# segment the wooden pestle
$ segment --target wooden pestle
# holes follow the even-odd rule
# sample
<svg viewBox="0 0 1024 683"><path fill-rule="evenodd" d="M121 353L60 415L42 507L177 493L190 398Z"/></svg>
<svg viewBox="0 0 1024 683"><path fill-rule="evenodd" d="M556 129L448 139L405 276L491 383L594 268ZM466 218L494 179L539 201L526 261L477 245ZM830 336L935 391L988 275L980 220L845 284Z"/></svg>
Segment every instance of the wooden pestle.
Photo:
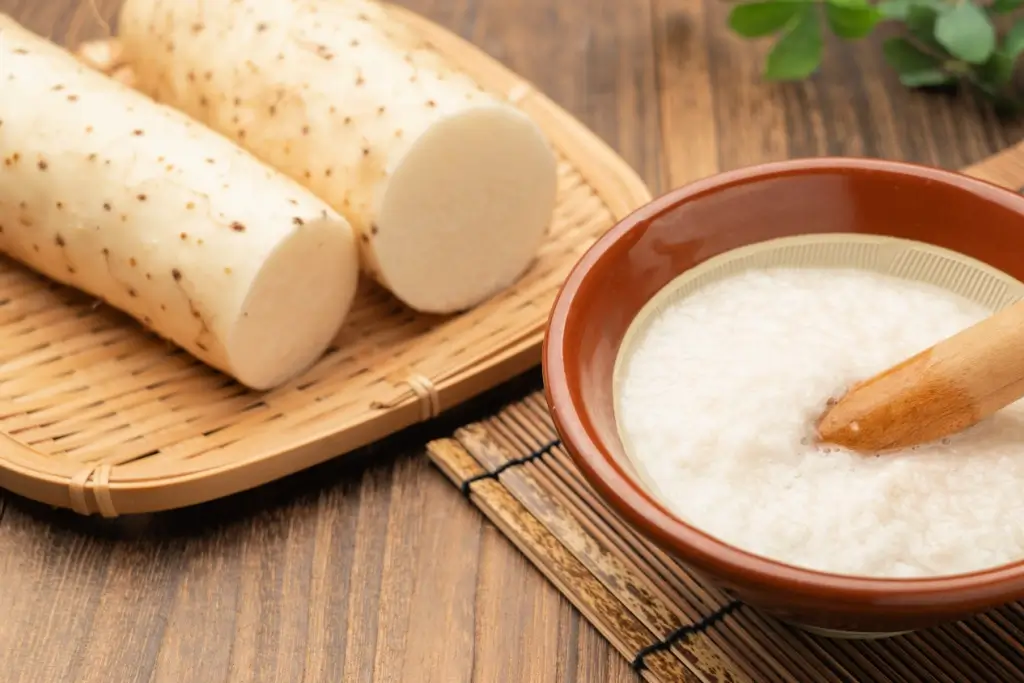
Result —
<svg viewBox="0 0 1024 683"><path fill-rule="evenodd" d="M879 374L855 385L840 399L825 410L817 426L818 441L860 452L874 453L901 449L937 440L964 430L1024 396L1024 304L1022 300Z"/></svg>

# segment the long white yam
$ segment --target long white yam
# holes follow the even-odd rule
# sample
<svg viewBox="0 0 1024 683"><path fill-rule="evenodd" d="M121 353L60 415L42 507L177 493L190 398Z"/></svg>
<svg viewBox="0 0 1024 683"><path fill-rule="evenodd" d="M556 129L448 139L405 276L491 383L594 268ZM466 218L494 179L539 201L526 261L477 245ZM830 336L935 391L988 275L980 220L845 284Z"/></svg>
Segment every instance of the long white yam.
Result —
<svg viewBox="0 0 1024 683"><path fill-rule="evenodd" d="M389 19L383 7L365 0L127 0L121 12L119 30L126 60L134 69L136 87L208 124L312 190L348 218L361 235L364 267L381 283L412 308L446 314L472 307L513 283L530 265L542 242L553 213L557 182L555 157L539 128L517 109L481 91L469 78L454 72L410 30Z"/></svg>
<svg viewBox="0 0 1024 683"><path fill-rule="evenodd" d="M357 242L346 220L298 184L255 159L222 136L84 66L71 55L0 14L0 250L49 277L97 296L207 363L255 389L268 389L294 376L320 358L351 307L359 271Z"/></svg>

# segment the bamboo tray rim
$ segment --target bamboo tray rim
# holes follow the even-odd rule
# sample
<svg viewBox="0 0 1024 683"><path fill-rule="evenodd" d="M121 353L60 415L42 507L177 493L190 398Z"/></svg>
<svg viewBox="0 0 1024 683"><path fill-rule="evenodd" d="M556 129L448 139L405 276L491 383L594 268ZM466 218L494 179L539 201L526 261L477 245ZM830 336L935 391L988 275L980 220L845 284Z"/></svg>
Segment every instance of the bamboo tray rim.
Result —
<svg viewBox="0 0 1024 683"><path fill-rule="evenodd" d="M330 423L331 416L314 418L322 423L302 437L276 432L264 438L257 449L243 440L224 447L211 463L197 465L186 459L153 465L144 458L117 465L81 463L43 454L6 434L0 434L0 484L14 493L86 514L97 512L109 516L189 506L262 485L369 444L434 416L537 365L544 334L543 324L521 330L525 335L469 370L459 369L430 384L428 398L412 390L402 392L396 401L342 427ZM617 221L653 198L638 174L601 139L534 86L471 43L410 10L385 3L389 15L424 35L437 49L492 90L525 110L548 134L554 146ZM430 343L428 331L422 342Z"/></svg>

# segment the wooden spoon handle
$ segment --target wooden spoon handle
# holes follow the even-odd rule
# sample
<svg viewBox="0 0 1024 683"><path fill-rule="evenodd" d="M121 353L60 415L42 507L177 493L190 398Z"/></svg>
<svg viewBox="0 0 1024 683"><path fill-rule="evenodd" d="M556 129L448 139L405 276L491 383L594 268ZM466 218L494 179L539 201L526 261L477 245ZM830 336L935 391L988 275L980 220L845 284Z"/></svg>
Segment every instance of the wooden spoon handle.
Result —
<svg viewBox="0 0 1024 683"><path fill-rule="evenodd" d="M854 386L823 414L817 428L819 440L863 452L875 452L896 450L940 439L963 430L1024 396L1024 304L1022 300L866 381Z"/></svg>

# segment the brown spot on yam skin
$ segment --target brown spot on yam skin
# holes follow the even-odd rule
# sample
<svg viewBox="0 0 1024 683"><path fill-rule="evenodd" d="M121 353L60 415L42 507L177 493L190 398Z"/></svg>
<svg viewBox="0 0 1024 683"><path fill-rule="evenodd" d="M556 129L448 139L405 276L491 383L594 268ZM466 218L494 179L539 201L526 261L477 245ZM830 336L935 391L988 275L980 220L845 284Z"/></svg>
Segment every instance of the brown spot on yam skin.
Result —
<svg viewBox="0 0 1024 683"><path fill-rule="evenodd" d="M304 222L302 218L295 216L297 217L293 217L292 221L294 225L299 226L303 226Z"/></svg>
<svg viewBox="0 0 1024 683"><path fill-rule="evenodd" d="M137 266L137 262L135 258L131 257L129 260L129 263L131 267L135 267Z"/></svg>
<svg viewBox="0 0 1024 683"><path fill-rule="evenodd" d="M109 202L105 202L103 205L103 209L106 211L111 211L112 207L112 206Z"/></svg>
<svg viewBox="0 0 1024 683"><path fill-rule="evenodd" d="M132 134L135 136L140 136L144 135L144 131L141 129L135 129Z"/></svg>
<svg viewBox="0 0 1024 683"><path fill-rule="evenodd" d="M133 297L137 297L137 291L133 288L129 288L128 291L129 296Z"/></svg>
<svg viewBox="0 0 1024 683"><path fill-rule="evenodd" d="M180 234L180 239L184 241L185 239L186 241L188 237L187 233L183 232L181 233Z"/></svg>
<svg viewBox="0 0 1024 683"><path fill-rule="evenodd" d="M79 100L78 96L73 94L69 94L66 99L71 102L74 102Z"/></svg>
<svg viewBox="0 0 1024 683"><path fill-rule="evenodd" d="M58 210L62 210L64 206L63 203L64 202L58 201L55 204L55 205Z"/></svg>
<svg viewBox="0 0 1024 683"><path fill-rule="evenodd" d="M308 135L310 130L309 126L307 125L303 125L301 131L303 136L304 135Z"/></svg>
<svg viewBox="0 0 1024 683"><path fill-rule="evenodd" d="M55 244L60 247L64 247L66 243L65 242L64 238L59 234L57 234L55 238Z"/></svg>
<svg viewBox="0 0 1024 683"><path fill-rule="evenodd" d="M175 268L171 270L172 277L175 281L179 281L182 279L182 275L180 270L176 268Z"/></svg>
<svg viewBox="0 0 1024 683"><path fill-rule="evenodd" d="M264 32L266 31L268 27L266 23L261 22L256 25L256 31L259 32Z"/></svg>
<svg viewBox="0 0 1024 683"><path fill-rule="evenodd" d="M38 168L42 171L46 171L48 167L48 163L44 160L40 160L38 163Z"/></svg>
<svg viewBox="0 0 1024 683"><path fill-rule="evenodd" d="M376 236L377 235L379 231L379 227L376 223L372 223L370 231L372 235Z"/></svg>
<svg viewBox="0 0 1024 683"><path fill-rule="evenodd" d="M191 202L187 202L185 206L187 210L193 210L195 207L195 203L190 201Z"/></svg>
<svg viewBox="0 0 1024 683"><path fill-rule="evenodd" d="M145 194L138 194L137 197L138 201L143 202L147 200L147 195Z"/></svg>
<svg viewBox="0 0 1024 683"><path fill-rule="evenodd" d="M237 221L231 222L231 229L237 232L243 232L247 229L243 224Z"/></svg>

